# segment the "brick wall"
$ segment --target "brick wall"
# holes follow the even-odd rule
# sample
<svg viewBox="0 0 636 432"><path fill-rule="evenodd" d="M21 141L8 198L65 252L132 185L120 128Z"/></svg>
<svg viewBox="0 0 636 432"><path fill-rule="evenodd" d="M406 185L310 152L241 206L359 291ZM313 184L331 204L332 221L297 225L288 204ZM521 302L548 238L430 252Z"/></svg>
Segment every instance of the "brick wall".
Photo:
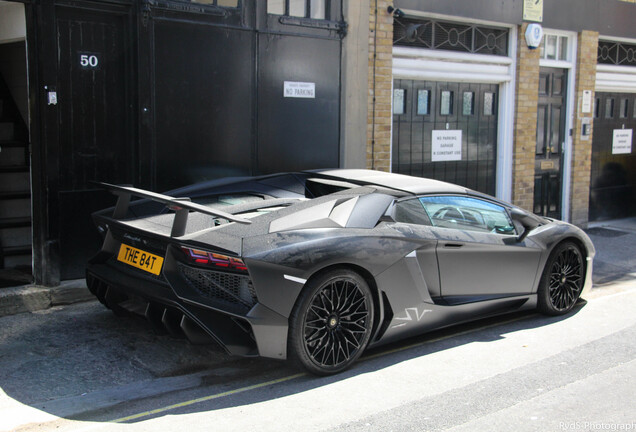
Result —
<svg viewBox="0 0 636 432"><path fill-rule="evenodd" d="M392 87L392 50L393 28L393 17L387 12L387 8L394 1L379 0L370 2L369 39L369 76L367 146L367 167L383 171L390 171L390 152L392 113L391 109Z"/></svg>
<svg viewBox="0 0 636 432"><path fill-rule="evenodd" d="M581 102L584 89L594 91L595 86L598 42L598 32L584 31L578 35L578 45L576 79L575 100L577 104L574 126L572 159L571 171L570 218L572 223L581 226L587 225L588 217L590 182L593 130L588 140L581 139L582 118L592 118L593 113L581 113ZM594 100L594 93L591 99Z"/></svg>
<svg viewBox="0 0 636 432"><path fill-rule="evenodd" d="M512 200L514 204L531 211L533 207L534 193L534 183L536 136L539 75L539 49L529 49L525 41L524 35L528 24L525 23L519 27L519 35L517 47L518 53L516 76L516 90L513 154L513 179Z"/></svg>

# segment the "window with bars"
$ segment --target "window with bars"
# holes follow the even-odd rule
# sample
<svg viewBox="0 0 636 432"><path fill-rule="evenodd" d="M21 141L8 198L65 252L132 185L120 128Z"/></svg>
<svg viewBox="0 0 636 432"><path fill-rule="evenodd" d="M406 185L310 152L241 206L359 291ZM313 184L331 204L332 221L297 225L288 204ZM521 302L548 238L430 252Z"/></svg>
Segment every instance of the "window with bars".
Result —
<svg viewBox="0 0 636 432"><path fill-rule="evenodd" d="M443 50L457 51L480 54L508 56L508 29L482 26L463 23L457 23L428 19L416 19L403 17L394 19L393 45L406 46Z"/></svg>
<svg viewBox="0 0 636 432"><path fill-rule="evenodd" d="M598 45L597 60L598 64L608 64L630 66L636 66L636 44L630 44L626 43L600 40Z"/></svg>
<svg viewBox="0 0 636 432"><path fill-rule="evenodd" d="M328 5L326 0L267 0L267 10L268 14L277 15L316 19L326 19L328 16Z"/></svg>

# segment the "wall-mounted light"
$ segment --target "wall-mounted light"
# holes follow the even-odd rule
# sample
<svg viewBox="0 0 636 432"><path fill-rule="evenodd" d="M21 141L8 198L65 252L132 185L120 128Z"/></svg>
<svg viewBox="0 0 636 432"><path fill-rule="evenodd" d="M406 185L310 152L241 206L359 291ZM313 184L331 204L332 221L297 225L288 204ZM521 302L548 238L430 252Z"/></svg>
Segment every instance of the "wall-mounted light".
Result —
<svg viewBox="0 0 636 432"><path fill-rule="evenodd" d="M403 11L402 12L399 8L395 8L392 6L388 6L387 8L387 12L397 18L403 17L405 15Z"/></svg>

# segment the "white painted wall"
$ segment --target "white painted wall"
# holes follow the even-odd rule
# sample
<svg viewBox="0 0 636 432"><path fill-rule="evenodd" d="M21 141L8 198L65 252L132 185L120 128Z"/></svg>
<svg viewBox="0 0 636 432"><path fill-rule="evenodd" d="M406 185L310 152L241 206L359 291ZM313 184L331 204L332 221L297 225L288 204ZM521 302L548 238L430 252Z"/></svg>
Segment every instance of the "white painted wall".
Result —
<svg viewBox="0 0 636 432"><path fill-rule="evenodd" d="M368 30L370 5L369 0L345 1L344 7L345 19L348 24L347 36L344 38L341 63L342 67L341 112L341 141L340 168L366 168L368 77L369 35Z"/></svg>
<svg viewBox="0 0 636 432"><path fill-rule="evenodd" d="M26 39L26 23L25 18L24 5L20 3L12 3L0 1L0 43L14 42Z"/></svg>

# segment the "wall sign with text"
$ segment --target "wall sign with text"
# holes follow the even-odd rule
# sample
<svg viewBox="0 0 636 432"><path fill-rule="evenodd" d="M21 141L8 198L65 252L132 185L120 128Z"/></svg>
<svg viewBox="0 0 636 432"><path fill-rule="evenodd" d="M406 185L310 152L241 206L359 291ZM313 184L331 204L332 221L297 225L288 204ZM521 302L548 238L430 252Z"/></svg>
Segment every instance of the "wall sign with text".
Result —
<svg viewBox="0 0 636 432"><path fill-rule="evenodd" d="M615 129L613 131L612 154L631 154L632 150L632 141L633 129Z"/></svg>
<svg viewBox="0 0 636 432"><path fill-rule="evenodd" d="M283 96L286 98L315 98L315 83L309 82L298 82L284 81L284 92Z"/></svg>
<svg viewBox="0 0 636 432"><path fill-rule="evenodd" d="M543 0L523 0L523 21L529 21L542 22L543 18Z"/></svg>
<svg viewBox="0 0 636 432"><path fill-rule="evenodd" d="M453 161L458 161L462 160L462 130L432 130L432 151L431 158L432 162Z"/></svg>

